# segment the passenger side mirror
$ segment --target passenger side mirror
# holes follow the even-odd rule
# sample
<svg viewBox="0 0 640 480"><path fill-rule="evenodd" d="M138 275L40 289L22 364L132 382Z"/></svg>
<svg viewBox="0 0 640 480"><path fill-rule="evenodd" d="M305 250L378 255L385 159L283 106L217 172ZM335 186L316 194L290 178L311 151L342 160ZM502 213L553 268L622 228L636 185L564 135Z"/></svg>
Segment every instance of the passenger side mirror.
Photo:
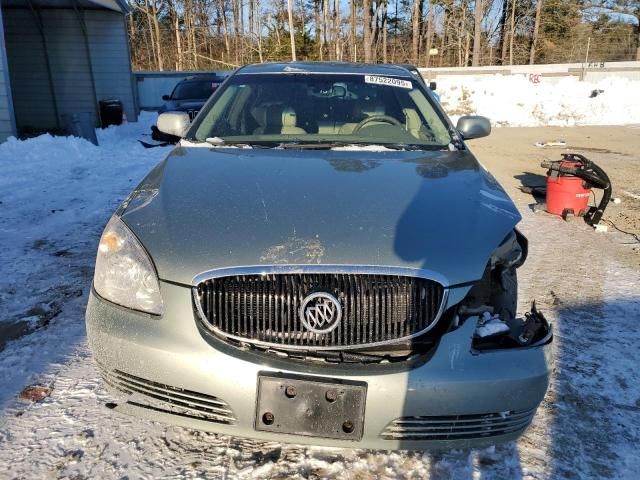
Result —
<svg viewBox="0 0 640 480"><path fill-rule="evenodd" d="M490 121L488 118L481 116L461 116L458 121L456 127L465 140L469 140L488 136L491 131L491 126Z"/></svg>
<svg viewBox="0 0 640 480"><path fill-rule="evenodd" d="M187 112L167 112L159 115L157 122L157 129L163 133L179 137L183 137L186 133L190 125L190 118Z"/></svg>
<svg viewBox="0 0 640 480"><path fill-rule="evenodd" d="M437 87L437 83L435 81L431 81L429 84L429 88L433 91L435 91Z"/></svg>
<svg viewBox="0 0 640 480"><path fill-rule="evenodd" d="M171 98L171 96L167 94L163 95L162 96L162 100L165 101L169 101Z"/></svg>

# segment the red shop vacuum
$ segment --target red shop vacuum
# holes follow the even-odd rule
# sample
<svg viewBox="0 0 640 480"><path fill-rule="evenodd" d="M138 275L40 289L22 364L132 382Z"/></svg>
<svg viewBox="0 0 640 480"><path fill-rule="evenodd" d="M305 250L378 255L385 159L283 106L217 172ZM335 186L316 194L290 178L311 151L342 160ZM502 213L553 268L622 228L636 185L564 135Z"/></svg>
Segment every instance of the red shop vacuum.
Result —
<svg viewBox="0 0 640 480"><path fill-rule="evenodd" d="M611 197L611 182L605 172L593 162L579 154L562 154L562 160L556 161L543 161L540 166L548 169L546 184L546 209L549 213L561 216L565 219L569 216L582 216L588 224L594 226L599 223ZM589 206L589 200L594 188L603 190L602 198L597 206Z"/></svg>

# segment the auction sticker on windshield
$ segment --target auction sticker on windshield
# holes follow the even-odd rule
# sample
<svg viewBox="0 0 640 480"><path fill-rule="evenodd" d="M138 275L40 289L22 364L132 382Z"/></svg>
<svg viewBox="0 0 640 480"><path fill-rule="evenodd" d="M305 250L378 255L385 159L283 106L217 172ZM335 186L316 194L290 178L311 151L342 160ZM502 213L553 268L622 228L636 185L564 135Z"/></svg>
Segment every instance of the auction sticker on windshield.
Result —
<svg viewBox="0 0 640 480"><path fill-rule="evenodd" d="M372 75L365 75L365 83L384 85L392 86L397 87L409 89L413 88L411 81L409 81L391 77L378 76Z"/></svg>

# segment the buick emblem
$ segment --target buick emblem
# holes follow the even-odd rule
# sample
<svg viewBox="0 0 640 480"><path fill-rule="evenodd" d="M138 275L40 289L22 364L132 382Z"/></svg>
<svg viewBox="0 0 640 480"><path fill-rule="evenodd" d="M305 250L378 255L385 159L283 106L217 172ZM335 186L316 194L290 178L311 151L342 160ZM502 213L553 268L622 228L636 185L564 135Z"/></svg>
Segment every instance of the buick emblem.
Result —
<svg viewBox="0 0 640 480"><path fill-rule="evenodd" d="M319 292L311 294L304 298L299 313L300 320L307 330L316 333L327 333L333 330L338 326L342 316L342 308L337 298L330 294L325 292Z"/></svg>

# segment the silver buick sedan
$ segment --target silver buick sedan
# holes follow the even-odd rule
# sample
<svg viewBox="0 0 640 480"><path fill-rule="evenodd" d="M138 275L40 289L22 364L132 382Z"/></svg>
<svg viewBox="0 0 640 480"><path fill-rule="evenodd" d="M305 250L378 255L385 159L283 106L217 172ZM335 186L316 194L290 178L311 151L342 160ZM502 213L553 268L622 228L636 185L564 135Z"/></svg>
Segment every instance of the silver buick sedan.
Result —
<svg viewBox="0 0 640 480"><path fill-rule="evenodd" d="M191 124L185 112L164 112L157 121L159 130L182 138L176 147L134 190L110 219L99 243L94 280L86 316L88 339L107 386L116 399L110 405L117 411L196 429L264 440L332 446L385 449L433 449L477 447L516 439L528 426L549 386L551 327L536 307L518 316L516 270L527 258L527 241L515 227L522 217L503 189L472 155L465 141L490 134L490 123L485 117L461 117L455 127L419 81L402 67L364 64L286 63L246 66L227 78Z"/></svg>

